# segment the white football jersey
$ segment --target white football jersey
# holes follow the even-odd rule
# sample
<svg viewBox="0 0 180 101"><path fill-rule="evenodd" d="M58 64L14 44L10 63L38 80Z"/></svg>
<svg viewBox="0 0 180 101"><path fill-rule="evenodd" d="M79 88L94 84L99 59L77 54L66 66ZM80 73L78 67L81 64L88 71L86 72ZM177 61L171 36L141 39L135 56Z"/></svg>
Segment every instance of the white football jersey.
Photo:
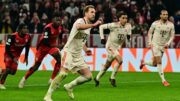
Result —
<svg viewBox="0 0 180 101"><path fill-rule="evenodd" d="M83 47L85 44L87 40L88 35L90 35L90 32L91 28L89 28L85 30L78 30L77 28L77 24L87 24L87 22L82 18L78 18L80 19L77 19L73 25L73 26L70 33L68 40L64 47L65 51L68 51L74 55L78 55L81 54Z"/></svg>
<svg viewBox="0 0 180 101"><path fill-rule="evenodd" d="M154 44L158 45L163 46L170 40L171 34L174 34L175 32L174 28L174 24L172 22L168 21L165 23L164 23L159 20L154 22L153 22L149 30L149 32L152 32L152 36L151 43Z"/></svg>
<svg viewBox="0 0 180 101"><path fill-rule="evenodd" d="M125 40L126 40L126 36L129 35L133 34L130 32L132 32L131 29L131 25L128 23L125 24L125 26L120 25L117 21L116 23L112 23L101 25L101 27L99 28L108 29L110 30L110 33L108 37L107 44L105 45L109 44L107 45L114 45L120 47L121 47ZM101 29L100 33L103 33Z"/></svg>

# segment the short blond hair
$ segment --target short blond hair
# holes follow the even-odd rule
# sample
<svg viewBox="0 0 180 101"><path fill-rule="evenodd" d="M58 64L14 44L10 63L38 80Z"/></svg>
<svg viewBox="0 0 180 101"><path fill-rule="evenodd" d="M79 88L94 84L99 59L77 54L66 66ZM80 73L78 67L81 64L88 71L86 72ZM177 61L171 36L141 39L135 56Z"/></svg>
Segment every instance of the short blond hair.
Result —
<svg viewBox="0 0 180 101"><path fill-rule="evenodd" d="M89 11L90 8L94 8L94 9L96 8L92 5L88 5L84 7L83 11L83 15L85 15L85 13Z"/></svg>

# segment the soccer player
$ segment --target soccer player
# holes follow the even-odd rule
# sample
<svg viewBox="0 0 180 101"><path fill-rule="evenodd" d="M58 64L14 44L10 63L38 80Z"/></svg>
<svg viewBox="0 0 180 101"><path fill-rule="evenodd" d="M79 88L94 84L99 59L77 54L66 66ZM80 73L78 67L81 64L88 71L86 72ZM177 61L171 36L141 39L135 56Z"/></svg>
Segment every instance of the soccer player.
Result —
<svg viewBox="0 0 180 101"><path fill-rule="evenodd" d="M151 48L153 55L153 60L149 61L144 61L142 60L141 62L140 69L143 69L144 65L155 66L157 66L157 69L159 73L160 77L162 81L162 83L164 86L168 86L170 85L166 80L164 76L164 73L162 67L162 61L161 59L163 55L165 49L169 47L170 43L173 41L175 32L173 23L169 21L168 20L168 11L166 10L162 10L160 16L160 20L158 20L152 23L152 24L149 30L148 35L149 39L148 37L149 47Z"/></svg>
<svg viewBox="0 0 180 101"><path fill-rule="evenodd" d="M110 78L109 79L110 82L113 87L116 87L115 77L121 64L122 64L122 58L119 54L119 51L123 44L126 40L127 38L129 42L130 41L131 33L131 26L128 22L127 24L128 16L126 13L122 12L117 14L119 20L118 22L114 22L106 24L104 24L99 27L100 31L101 43L104 44L106 43L106 48L108 55L106 62L104 66L97 75L94 79L96 88L98 85L99 87L99 82L100 78L104 75L107 70L111 65L114 60L118 61L117 62L117 64L115 64L114 70L113 70ZM107 42L105 41L103 31L105 29L109 29L110 31L110 33Z"/></svg>
<svg viewBox="0 0 180 101"><path fill-rule="evenodd" d="M84 9L84 13L83 11L84 17L82 18L80 18L75 21L71 30L70 35L66 44L64 47L64 53L62 59L62 66L59 75L54 79L49 88L45 97L44 96L44 100L48 101L52 101L51 97L52 93L57 87L60 82L66 77L68 71L74 72L80 74L80 76L71 82L64 85L64 87L68 94L71 99L74 99L73 88L78 85L82 84L91 80L92 79L92 75L89 69L87 64L86 64L82 55L82 50L83 48L85 52L89 54L91 54L91 52L85 45L87 38L87 37L90 33L91 28L99 25L103 22L99 20L98 20L93 24L91 24L91 20L92 22L95 18L95 10L94 6L90 5L87 5Z"/></svg>
<svg viewBox="0 0 180 101"><path fill-rule="evenodd" d="M60 27L61 21L60 13L58 12L54 12L52 22L45 26L44 32L41 37L40 42L38 43L36 56L35 58L35 62L34 66L33 66L29 69L25 75L21 80L19 83L19 88L23 88L26 80L37 70L38 70L39 66L40 66L43 59L47 54L50 54L55 60L56 58L56 62L53 73L52 74L51 79L49 81L49 85L51 82L55 77L58 73L60 68L61 62L61 56L59 48L58 41L61 41L62 37L62 32L63 30L61 26ZM58 40L59 39L61 40Z"/></svg>
<svg viewBox="0 0 180 101"><path fill-rule="evenodd" d="M9 35L6 43L4 59L5 64L6 68L5 71L4 69L0 78L0 89L6 89L6 87L4 85L6 79L8 75L8 74L15 75L16 71L17 71L18 61L19 58L23 49L25 48L25 54L24 63L25 61L27 65L28 63L28 56L31 40L31 38L29 34L27 34L28 32L28 26L26 24L22 23L18 26L18 28L17 32L16 32L11 35Z"/></svg>

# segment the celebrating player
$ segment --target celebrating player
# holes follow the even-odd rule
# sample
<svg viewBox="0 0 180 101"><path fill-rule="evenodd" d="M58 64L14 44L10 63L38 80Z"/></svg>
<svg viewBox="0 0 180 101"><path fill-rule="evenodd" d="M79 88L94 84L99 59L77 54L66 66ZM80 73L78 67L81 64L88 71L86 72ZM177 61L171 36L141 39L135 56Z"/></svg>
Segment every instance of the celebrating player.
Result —
<svg viewBox="0 0 180 101"><path fill-rule="evenodd" d="M6 87L4 85L6 79L8 75L8 74L15 75L16 71L17 71L18 61L19 58L24 47L25 47L25 54L24 63L25 61L27 65L28 63L28 57L29 49L31 41L31 38L29 34L27 34L28 30L28 28L26 24L22 23L18 26L18 31L14 33L11 35L9 35L6 43L4 59L5 64L6 68L5 71L4 69L0 78L0 89L6 89Z"/></svg>
<svg viewBox="0 0 180 101"><path fill-rule="evenodd" d="M162 61L161 59L163 55L165 48L168 48L170 44L173 40L174 39L174 35L175 31L174 32L174 27L173 22L172 24L169 20L168 22L168 11L166 10L162 10L160 16L160 20L158 20L152 23L151 27L150 28L148 33L149 47L151 48L153 55L153 60L151 61L144 61L142 60L141 62L140 69L143 69L144 65L155 66L157 66L158 71L161 79L164 86L168 86L170 85L166 80L164 76L164 73L162 67Z"/></svg>
<svg viewBox="0 0 180 101"><path fill-rule="evenodd" d="M49 23L49 24L45 26L45 30L41 37L40 41L37 47L37 51L36 55L35 62L34 66L33 66L29 69L25 75L21 80L19 83L19 88L23 88L26 80L27 80L29 76L30 76L37 70L38 70L39 67L44 57L48 54L49 54L54 57L55 60L56 58L56 62L55 67L50 80L49 81L50 84L51 82L55 77L58 73L60 68L61 62L61 56L58 43L59 39L58 41L59 38L61 42L62 36L62 27L60 26L61 22L60 12L59 14L59 12L55 12L53 15L52 23Z"/></svg>
<svg viewBox="0 0 180 101"><path fill-rule="evenodd" d="M119 68L122 63L122 58L119 54L119 49L121 48L123 43L128 39L128 41L130 41L131 31L131 25L128 23L127 22L128 17L126 13L120 12L122 13L117 14L118 18L119 18L119 22L115 22L101 25L99 28L100 28L100 31L101 43L104 44L106 43L106 49L108 53L108 56L106 62L104 66L97 75L94 79L95 83L96 83L95 87L99 86L99 82L100 78L104 75L107 70L111 65L114 60L118 61L117 62L116 66L115 64L114 70L113 70L110 78L109 79L113 87L116 87L115 76L117 73ZM109 29L110 31L110 33L107 42L105 41L103 31L105 29Z"/></svg>
<svg viewBox="0 0 180 101"><path fill-rule="evenodd" d="M58 84L65 78L67 74L67 70L73 72L80 74L80 76L71 82L67 84L64 85L64 87L68 94L71 99L74 99L73 88L78 85L82 84L91 80L92 79L92 75L89 69L87 64L84 61L84 59L81 53L83 48L86 53L91 54L91 51L85 47L85 42L86 44L87 37L90 33L91 28L97 26L103 22L99 20L97 21L93 24L91 24L91 21L95 19L95 11L94 6L90 5L89 5L84 8L84 17L82 18L77 19L73 25L72 29L71 30L70 35L66 44L64 48L64 53L62 59L62 65L61 70L59 74L53 81L50 86L46 95L44 98L44 100L48 101L52 101L51 97L52 93L57 87Z"/></svg>

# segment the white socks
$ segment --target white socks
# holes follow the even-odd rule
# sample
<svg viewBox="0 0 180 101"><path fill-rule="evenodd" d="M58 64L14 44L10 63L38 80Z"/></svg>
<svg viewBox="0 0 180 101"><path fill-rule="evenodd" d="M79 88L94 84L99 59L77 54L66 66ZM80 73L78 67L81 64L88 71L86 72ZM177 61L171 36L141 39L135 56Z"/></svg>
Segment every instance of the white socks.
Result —
<svg viewBox="0 0 180 101"><path fill-rule="evenodd" d="M53 92L66 77L67 75L68 74L64 72L60 72L55 78L52 82L48 90L47 94L52 95Z"/></svg>
<svg viewBox="0 0 180 101"><path fill-rule="evenodd" d="M91 78L87 78L83 76L80 76L78 77L74 80L69 83L68 84L69 87L72 88L77 85L83 84L84 83L90 80L91 80Z"/></svg>
<svg viewBox="0 0 180 101"><path fill-rule="evenodd" d="M96 77L96 79L98 82L100 78L104 75L106 71L104 70L100 70L100 71Z"/></svg>
<svg viewBox="0 0 180 101"><path fill-rule="evenodd" d="M114 70L113 70L111 75L111 79L115 79L115 77L121 64L117 63L118 64L115 64Z"/></svg>
<svg viewBox="0 0 180 101"><path fill-rule="evenodd" d="M162 64L157 64L157 69L159 73L160 77L162 81L162 82L166 81L164 77L164 73L162 68Z"/></svg>

